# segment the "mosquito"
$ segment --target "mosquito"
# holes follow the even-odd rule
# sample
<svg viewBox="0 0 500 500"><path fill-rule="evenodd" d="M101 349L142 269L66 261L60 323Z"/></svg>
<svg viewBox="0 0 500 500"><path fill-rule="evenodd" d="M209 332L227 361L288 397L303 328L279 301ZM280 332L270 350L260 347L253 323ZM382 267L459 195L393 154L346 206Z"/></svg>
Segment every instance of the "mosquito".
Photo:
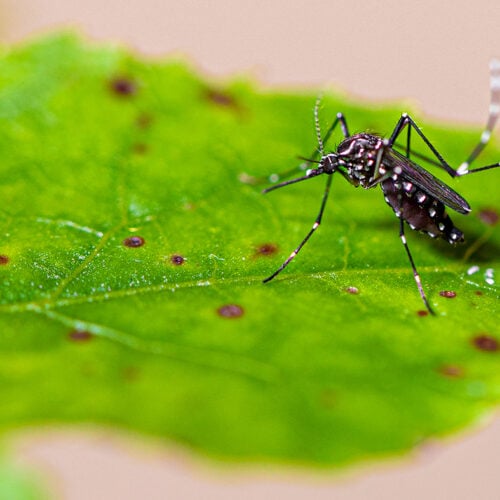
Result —
<svg viewBox="0 0 500 500"><path fill-rule="evenodd" d="M282 182L265 189L264 193L325 174L327 178L318 215L308 233L278 269L262 282L267 283L280 274L297 255L320 225L328 198L334 173L340 173L352 186L367 189L380 185L386 202L392 209L399 220L399 237L405 249L421 299L429 313L435 314L428 301L405 235L405 223L413 230L424 232L432 238L441 238L453 245L464 241L464 235L453 223L446 210L448 208L464 215L472 211L466 200L446 184L434 176L411 158L411 130L415 131L435 158L429 158L414 151L413 156L426 161L442 169L452 177L459 177L499 167L500 162L472 169L470 165L475 161L489 141L500 112L500 60L493 60L490 64L490 82L491 98L487 123L479 141L465 162L455 169L448 164L415 122L406 112L402 114L388 139L369 133L358 133L350 136L346 118L339 112L323 138L319 123L319 97L313 110L318 147L306 161L308 167L314 162L318 167L308 169L304 176ZM325 144L339 125L344 138L335 151L325 154ZM406 130L405 155L396 150L396 140Z"/></svg>

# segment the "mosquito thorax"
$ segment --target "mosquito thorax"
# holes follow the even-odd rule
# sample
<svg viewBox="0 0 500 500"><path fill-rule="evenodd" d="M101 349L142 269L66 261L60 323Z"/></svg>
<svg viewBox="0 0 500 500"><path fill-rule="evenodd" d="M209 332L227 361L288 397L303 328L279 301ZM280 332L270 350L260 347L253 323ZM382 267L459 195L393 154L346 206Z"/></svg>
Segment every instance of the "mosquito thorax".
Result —
<svg viewBox="0 0 500 500"><path fill-rule="evenodd" d="M350 178L362 184L369 181L373 178L377 158L384 143L383 139L374 135L365 133L362 133L351 136L340 143L337 149L338 163L346 167Z"/></svg>

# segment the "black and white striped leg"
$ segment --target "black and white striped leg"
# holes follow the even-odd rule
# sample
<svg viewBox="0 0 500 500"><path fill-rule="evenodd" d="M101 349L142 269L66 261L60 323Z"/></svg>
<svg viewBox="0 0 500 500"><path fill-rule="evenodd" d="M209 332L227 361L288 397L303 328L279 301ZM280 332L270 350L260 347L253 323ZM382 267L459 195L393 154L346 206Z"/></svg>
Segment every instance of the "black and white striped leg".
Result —
<svg viewBox="0 0 500 500"><path fill-rule="evenodd" d="M487 123L482 133L479 141L465 162L464 162L455 170L450 166L427 138L415 122L408 114L404 113L399 120L389 140L389 146L393 147L397 138L406 126L408 128L408 132L406 149L408 158L410 135L410 129L413 128L433 154L439 162L435 162L419 154L414 155L424 159L444 169L451 177L457 177L494 168L500 167L500 162L472 169L469 168L472 162L478 157L490 140L492 133L500 115L500 60L493 60L490 64L490 82L491 96Z"/></svg>
<svg viewBox="0 0 500 500"><path fill-rule="evenodd" d="M420 274L418 272L412 256L408 246L404 230L404 221L401 217L399 218L400 224L400 230L399 235L405 249L413 271L414 278L418 288L420 295L425 306L429 313L433 315L435 314L429 303L425 293L422 286Z"/></svg>
<svg viewBox="0 0 500 500"><path fill-rule="evenodd" d="M500 114L500 61L495 59L490 62L490 88L491 96L490 100L488 120L485 128L481 135L480 140L466 161L460 165L456 172L456 176L462 176L471 173L497 167L500 166L499 163L475 169L469 170L470 165L480 154L490 140L492 133Z"/></svg>
<svg viewBox="0 0 500 500"><path fill-rule="evenodd" d="M406 127L414 129L426 145L438 160L438 166L442 168L452 176L454 177L458 175L454 169L448 164L424 134L415 122L407 113L403 113L395 127L388 142L388 147L393 147L396 140ZM408 135L406 148L408 153L409 145L409 135Z"/></svg>
<svg viewBox="0 0 500 500"><path fill-rule="evenodd" d="M323 141L326 145L326 143L332 134L337 124L340 124L341 128L344 138L346 138L350 137L347 122L343 114L344 113L338 112L336 118L330 127L327 131L324 138L323 137Z"/></svg>
<svg viewBox="0 0 500 500"><path fill-rule="evenodd" d="M329 195L331 184L333 179L333 175L328 175L324 192L319 212L316 218L314 223L306 236L290 255L276 271L271 275L262 281L265 283L269 282L285 269L288 265L295 257L320 225L326 204Z"/></svg>

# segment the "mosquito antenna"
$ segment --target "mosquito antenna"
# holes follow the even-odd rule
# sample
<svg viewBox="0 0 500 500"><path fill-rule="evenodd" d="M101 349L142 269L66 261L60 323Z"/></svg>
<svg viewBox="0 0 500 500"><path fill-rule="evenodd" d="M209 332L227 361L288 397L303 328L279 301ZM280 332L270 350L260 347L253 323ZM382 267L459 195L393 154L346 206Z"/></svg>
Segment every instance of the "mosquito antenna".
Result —
<svg viewBox="0 0 500 500"><path fill-rule="evenodd" d="M322 94L318 95L315 103L314 112L315 128L318 141L319 149L321 156L324 156L324 146L321 134L321 130L319 120L319 107L321 102Z"/></svg>
<svg viewBox="0 0 500 500"><path fill-rule="evenodd" d="M321 161L309 158L302 156L298 155L300 156L297 156L298 159L308 163L312 163L321 164Z"/></svg>

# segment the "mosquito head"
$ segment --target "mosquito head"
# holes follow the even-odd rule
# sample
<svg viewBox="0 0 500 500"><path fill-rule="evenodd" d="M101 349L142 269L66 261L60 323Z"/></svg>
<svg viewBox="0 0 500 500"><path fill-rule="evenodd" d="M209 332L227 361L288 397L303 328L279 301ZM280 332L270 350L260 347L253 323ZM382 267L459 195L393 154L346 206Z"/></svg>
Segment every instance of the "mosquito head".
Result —
<svg viewBox="0 0 500 500"><path fill-rule="evenodd" d="M331 174L335 172L338 168L339 164L339 158L337 153L329 153L329 154L322 156L319 169L321 169L323 173Z"/></svg>

